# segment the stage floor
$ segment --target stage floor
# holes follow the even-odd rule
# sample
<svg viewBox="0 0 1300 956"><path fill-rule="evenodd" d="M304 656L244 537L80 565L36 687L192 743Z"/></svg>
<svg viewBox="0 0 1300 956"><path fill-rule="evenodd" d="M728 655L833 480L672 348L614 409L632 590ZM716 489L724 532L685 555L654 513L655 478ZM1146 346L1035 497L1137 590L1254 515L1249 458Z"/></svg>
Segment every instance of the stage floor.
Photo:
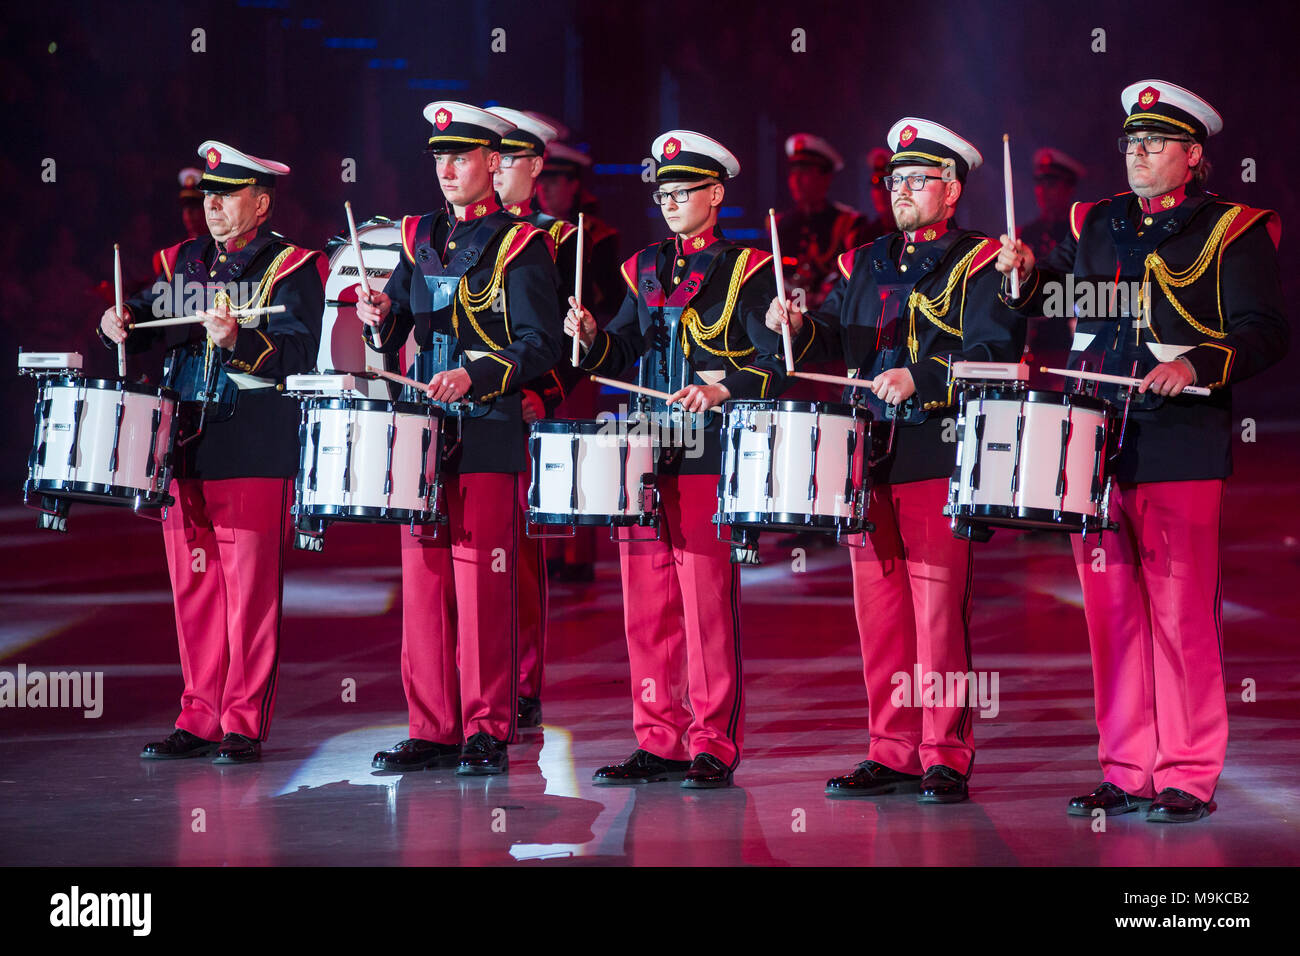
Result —
<svg viewBox="0 0 1300 956"><path fill-rule="evenodd" d="M1237 446L1237 476L1229 483L1224 516L1225 653L1231 734L1215 815L1190 827L1146 824L1138 813L1110 819L1104 833L1064 813L1067 799L1099 783L1087 641L1077 583L1063 536L1001 532L977 550L972 636L975 669L999 673L998 714L974 719L977 757L968 804L919 806L912 795L839 802L823 796L824 783L865 757L867 716L844 550L812 547L803 573L792 572L790 552L765 542L765 566L743 571L746 712L745 756L729 791L684 791L672 783L634 789L592 787L592 771L633 751L617 563L606 547L594 585L553 584L544 699L545 726L511 747L508 776L464 779L444 770L393 776L369 769L372 753L407 736L399 670L400 628L397 528L335 526L323 554L293 553L289 561L277 711L261 764L225 768L201 761L151 762L137 758L143 743L166 736L175 717L181 685L160 532L148 521L105 508L75 507L68 536L37 531L32 513L13 506L0 511L5 576L0 584L0 669L103 671L103 715L91 720L75 709L0 709L0 863L11 865L488 865L518 862L656 865L1078 865L1194 866L1300 864L1300 665L1295 646L1300 556L1300 426L1262 425L1258 444ZM348 678L356 682L356 703L342 700ZM1255 700L1243 701L1243 682L1253 682Z"/></svg>

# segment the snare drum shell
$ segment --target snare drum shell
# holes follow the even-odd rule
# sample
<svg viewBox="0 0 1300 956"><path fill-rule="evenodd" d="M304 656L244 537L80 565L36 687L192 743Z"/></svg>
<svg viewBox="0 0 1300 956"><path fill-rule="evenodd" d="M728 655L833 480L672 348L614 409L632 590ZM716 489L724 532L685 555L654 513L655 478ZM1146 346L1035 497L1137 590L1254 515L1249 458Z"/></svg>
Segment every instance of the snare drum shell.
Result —
<svg viewBox="0 0 1300 956"><path fill-rule="evenodd" d="M295 511L300 516L369 522L422 523L431 520L431 499L438 476L441 456L441 414L437 408L411 403L338 397L317 397L304 400L305 424L302 439L302 462L295 485Z"/></svg>
<svg viewBox="0 0 1300 956"><path fill-rule="evenodd" d="M73 374L45 379L38 396L36 429L29 471L29 489L50 495L107 504L140 504L147 507L160 507L171 502L167 493L175 438L177 394L169 389L104 379L83 379ZM120 428L117 419L119 405L122 410ZM115 438L117 454L113 462Z"/></svg>
<svg viewBox="0 0 1300 956"><path fill-rule="evenodd" d="M865 411L843 404L788 401L758 402L728 402L724 411L722 472L719 485L719 520L720 524L796 531L808 529L838 530L850 533L863 530L867 483L866 458L869 453L869 416Z"/></svg>
<svg viewBox="0 0 1300 956"><path fill-rule="evenodd" d="M642 523L647 517L641 492L644 476L654 474L658 448L651 434L612 420L542 420L534 423L529 443L532 478L530 486L528 521L541 525L628 525Z"/></svg>
<svg viewBox="0 0 1300 956"><path fill-rule="evenodd" d="M958 425L957 463L953 478L956 515L1008 526L1058 528L1071 531L1103 525L1100 488L1104 488L1109 405L1097 399L1064 393L983 388L968 390ZM1063 430L1068 424L1068 435L1064 440L1064 487L1057 491L1062 468ZM982 437L977 437L982 415ZM974 484L978 464L978 488Z"/></svg>

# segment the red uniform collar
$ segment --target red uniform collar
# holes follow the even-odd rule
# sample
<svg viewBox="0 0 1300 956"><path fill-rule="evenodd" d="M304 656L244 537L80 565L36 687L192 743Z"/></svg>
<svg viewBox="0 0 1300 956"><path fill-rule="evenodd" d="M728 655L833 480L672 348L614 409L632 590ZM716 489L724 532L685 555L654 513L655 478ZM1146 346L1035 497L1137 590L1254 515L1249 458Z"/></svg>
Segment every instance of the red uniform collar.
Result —
<svg viewBox="0 0 1300 956"><path fill-rule="evenodd" d="M949 230L948 220L924 226L913 232L905 232L905 236L908 242L928 242L936 240Z"/></svg>
<svg viewBox="0 0 1300 956"><path fill-rule="evenodd" d="M527 200L523 202L509 204L504 207L506 212L515 217L525 217L540 211L540 206L534 194Z"/></svg>
<svg viewBox="0 0 1300 956"><path fill-rule="evenodd" d="M447 206L448 220L467 222L486 216L500 209L495 193L491 193L486 197L466 207L464 217L457 217L454 213L454 208L449 202Z"/></svg>
<svg viewBox="0 0 1300 956"><path fill-rule="evenodd" d="M715 225L692 236L683 236L679 235L675 237L675 247L679 255L692 255L701 251L722 238L719 228Z"/></svg>
<svg viewBox="0 0 1300 956"><path fill-rule="evenodd" d="M259 233L261 227L254 227L253 229L223 243L217 242L218 249L227 254L237 252L245 248Z"/></svg>
<svg viewBox="0 0 1300 956"><path fill-rule="evenodd" d="M1186 183L1176 189L1160 196L1149 198L1139 197L1140 209L1145 213L1156 213L1165 212L1176 207L1182 203L1186 197Z"/></svg>

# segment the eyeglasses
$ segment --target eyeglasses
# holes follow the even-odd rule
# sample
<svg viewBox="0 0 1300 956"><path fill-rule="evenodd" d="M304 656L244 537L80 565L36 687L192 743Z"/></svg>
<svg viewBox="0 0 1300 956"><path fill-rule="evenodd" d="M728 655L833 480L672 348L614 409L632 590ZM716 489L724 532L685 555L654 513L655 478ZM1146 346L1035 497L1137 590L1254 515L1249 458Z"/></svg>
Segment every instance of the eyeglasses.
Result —
<svg viewBox="0 0 1300 956"><path fill-rule="evenodd" d="M886 176L882 181L886 189L891 192L896 192L905 181L910 191L917 192L926 189L928 181L942 181L942 177L922 174L911 174L904 176Z"/></svg>
<svg viewBox="0 0 1300 956"><path fill-rule="evenodd" d="M516 162L522 162L527 159L536 158L532 155L520 153L518 154L500 154L500 168L506 169L512 168Z"/></svg>
<svg viewBox="0 0 1300 956"><path fill-rule="evenodd" d="M651 200L656 205L662 206L669 196L677 204L685 203L692 193L711 187L713 183L705 183L694 187L665 191L657 190L651 194Z"/></svg>
<svg viewBox="0 0 1300 956"><path fill-rule="evenodd" d="M1146 136L1121 136L1118 140L1119 151L1126 155L1135 152L1136 148L1140 145L1146 153L1151 154L1159 153L1163 151L1167 142L1180 142L1184 143L1193 142L1190 138L1169 136L1158 134L1151 134Z"/></svg>

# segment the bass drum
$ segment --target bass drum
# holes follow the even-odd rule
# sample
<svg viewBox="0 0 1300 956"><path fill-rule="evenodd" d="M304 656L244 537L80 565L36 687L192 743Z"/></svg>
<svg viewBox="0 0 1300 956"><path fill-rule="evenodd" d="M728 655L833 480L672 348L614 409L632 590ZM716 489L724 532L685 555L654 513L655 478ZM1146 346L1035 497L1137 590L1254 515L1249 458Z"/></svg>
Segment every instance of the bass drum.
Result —
<svg viewBox="0 0 1300 956"><path fill-rule="evenodd" d="M415 352L413 342L408 340L400 356L386 356L372 349L364 338L365 328L356 313L360 284L358 262L349 236L345 233L334 237L326 245L326 253L329 258L329 273L325 285L325 301L320 344L316 365L317 371L363 372L370 366L398 372L406 368L406 358ZM378 217L358 225L357 232L371 289L382 290L399 262L402 250L400 223ZM355 388L367 398L385 401L396 399L398 387L383 380L358 380Z"/></svg>

